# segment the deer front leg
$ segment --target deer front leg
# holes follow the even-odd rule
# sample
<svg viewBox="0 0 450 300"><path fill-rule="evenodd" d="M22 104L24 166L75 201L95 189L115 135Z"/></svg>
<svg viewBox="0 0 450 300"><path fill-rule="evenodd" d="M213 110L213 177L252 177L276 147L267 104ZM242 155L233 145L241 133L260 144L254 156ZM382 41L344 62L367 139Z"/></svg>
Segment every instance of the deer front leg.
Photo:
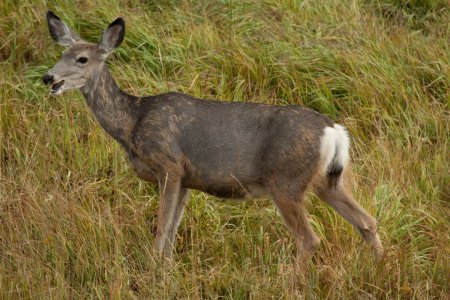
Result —
<svg viewBox="0 0 450 300"><path fill-rule="evenodd" d="M167 253L172 253L173 249L175 246L175 240L176 234L178 227L180 224L183 213L188 201L189 201L190 190L185 188L181 188L179 194L175 210L174 217L173 217L169 232L168 239L165 244L164 252Z"/></svg>
<svg viewBox="0 0 450 300"><path fill-rule="evenodd" d="M133 152L130 150L128 150L128 156L130 163L138 177L144 180L152 183L156 183L158 182L154 170L153 170Z"/></svg>
<svg viewBox="0 0 450 300"><path fill-rule="evenodd" d="M172 245L171 236L171 231L178 205L181 185L180 179L170 178L170 174L166 174L165 176L159 179L160 200L158 213L157 230L155 248L157 253L165 258L171 258L172 252L172 247L166 245Z"/></svg>

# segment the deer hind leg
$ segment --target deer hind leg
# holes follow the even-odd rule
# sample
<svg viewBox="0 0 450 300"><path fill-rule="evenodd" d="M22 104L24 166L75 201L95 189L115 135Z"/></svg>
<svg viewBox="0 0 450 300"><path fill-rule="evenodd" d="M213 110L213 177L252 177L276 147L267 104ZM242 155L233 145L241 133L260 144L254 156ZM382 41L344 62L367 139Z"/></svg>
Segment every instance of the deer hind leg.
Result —
<svg viewBox="0 0 450 300"><path fill-rule="evenodd" d="M365 241L369 243L377 256L381 256L383 252L383 248L377 232L377 221L363 209L355 200L348 189L341 181L335 188L323 185L322 187L318 188L316 192L318 196L336 210L340 215L357 229Z"/></svg>
<svg viewBox="0 0 450 300"><path fill-rule="evenodd" d="M180 197L181 183L179 179L175 180L167 175L159 179L160 200L158 212L157 229L155 248L156 252L166 258L171 258L172 254L172 247L173 241L171 241L172 231L173 226L177 211L178 204Z"/></svg>
<svg viewBox="0 0 450 300"><path fill-rule="evenodd" d="M309 262L309 260L320 243L320 240L313 230L309 223L306 211L303 204L303 191L298 195L290 196L288 192L276 191L272 191L272 194L274 202L286 224L289 230L295 239L297 248L297 261L298 265L303 265Z"/></svg>

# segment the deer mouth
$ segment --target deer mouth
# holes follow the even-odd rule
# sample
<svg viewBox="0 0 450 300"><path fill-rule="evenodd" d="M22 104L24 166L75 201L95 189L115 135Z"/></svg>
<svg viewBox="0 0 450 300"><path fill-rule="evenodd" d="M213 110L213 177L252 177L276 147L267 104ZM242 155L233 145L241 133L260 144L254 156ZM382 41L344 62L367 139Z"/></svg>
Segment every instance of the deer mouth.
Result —
<svg viewBox="0 0 450 300"><path fill-rule="evenodd" d="M65 82L66 81L62 80L56 83L51 86L51 93L54 94L58 94L61 90L61 89Z"/></svg>

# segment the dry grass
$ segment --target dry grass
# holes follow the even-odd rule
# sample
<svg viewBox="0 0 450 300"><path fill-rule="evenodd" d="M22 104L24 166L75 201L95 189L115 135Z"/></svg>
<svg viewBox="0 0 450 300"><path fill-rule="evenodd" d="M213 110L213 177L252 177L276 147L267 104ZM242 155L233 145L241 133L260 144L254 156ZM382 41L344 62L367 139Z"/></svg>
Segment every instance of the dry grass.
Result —
<svg viewBox="0 0 450 300"><path fill-rule="evenodd" d="M366 0L297 1L293 0L189 1L78 1L76 7L72 2L18 1L5 0L0 3L0 169L0 299L51 298L136 298L171 299L180 298L261 299L276 298L381 299L448 299L450 266L449 81L449 3L444 0ZM89 41L98 41L105 26L119 15L127 20L127 35L124 43L110 60L111 69L120 87L133 94L151 94L177 90L199 97L278 104L299 103L315 109L346 125L353 136L353 157L357 184L355 194L364 207L379 220L381 237L388 249L384 261L377 262L352 228L331 209L312 196L308 203L312 223L322 242L309 275L302 282L293 274L294 244L270 200L250 202L223 201L195 192L179 230L175 263L165 266L156 259L152 251L156 223L157 191L133 174L119 145L106 135L94 121L79 92L69 92L60 97L50 97L40 78L58 58L62 49L52 43L46 28L45 11L51 8Z"/></svg>

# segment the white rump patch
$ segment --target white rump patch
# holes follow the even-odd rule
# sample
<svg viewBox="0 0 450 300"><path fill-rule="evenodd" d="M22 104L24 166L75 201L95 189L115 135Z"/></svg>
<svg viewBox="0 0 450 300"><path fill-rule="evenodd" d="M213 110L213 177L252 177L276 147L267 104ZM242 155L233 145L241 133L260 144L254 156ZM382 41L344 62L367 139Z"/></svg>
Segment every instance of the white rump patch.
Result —
<svg viewBox="0 0 450 300"><path fill-rule="evenodd" d="M349 159L349 152L350 142L348 134L346 128L338 124L334 124L333 128L328 126L324 129L324 134L321 139L321 147L320 151L321 157L321 169L325 175L328 167L330 165L337 151L336 160L344 169L348 163Z"/></svg>

